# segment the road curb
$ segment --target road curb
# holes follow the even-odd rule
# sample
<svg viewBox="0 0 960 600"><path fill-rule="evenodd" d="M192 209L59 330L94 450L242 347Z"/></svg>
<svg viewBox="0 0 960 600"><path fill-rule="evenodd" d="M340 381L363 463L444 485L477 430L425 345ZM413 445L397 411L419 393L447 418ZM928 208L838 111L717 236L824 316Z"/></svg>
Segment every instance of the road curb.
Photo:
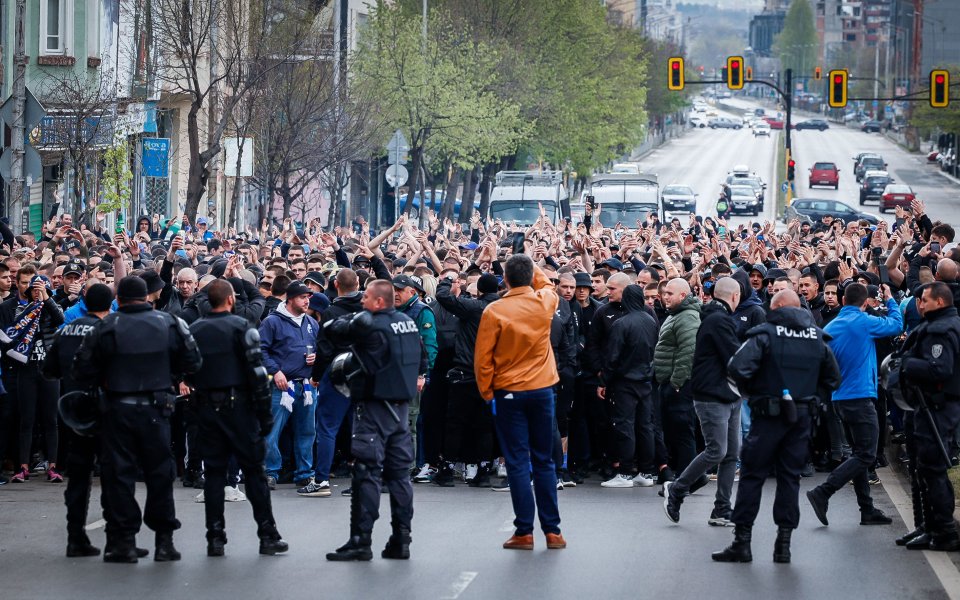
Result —
<svg viewBox="0 0 960 600"><path fill-rule="evenodd" d="M960 185L960 179L950 175L945 172L938 169L936 173L950 181L955 184Z"/></svg>

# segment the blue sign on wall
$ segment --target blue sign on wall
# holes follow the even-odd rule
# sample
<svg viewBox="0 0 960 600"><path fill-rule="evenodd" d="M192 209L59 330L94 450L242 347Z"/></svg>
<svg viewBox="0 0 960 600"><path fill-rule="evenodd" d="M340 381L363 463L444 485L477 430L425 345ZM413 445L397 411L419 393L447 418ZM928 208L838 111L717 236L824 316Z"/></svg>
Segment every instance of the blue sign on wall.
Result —
<svg viewBox="0 0 960 600"><path fill-rule="evenodd" d="M171 141L167 138L144 138L142 141L142 153L143 175L147 177L153 177L164 178L168 177L169 147Z"/></svg>

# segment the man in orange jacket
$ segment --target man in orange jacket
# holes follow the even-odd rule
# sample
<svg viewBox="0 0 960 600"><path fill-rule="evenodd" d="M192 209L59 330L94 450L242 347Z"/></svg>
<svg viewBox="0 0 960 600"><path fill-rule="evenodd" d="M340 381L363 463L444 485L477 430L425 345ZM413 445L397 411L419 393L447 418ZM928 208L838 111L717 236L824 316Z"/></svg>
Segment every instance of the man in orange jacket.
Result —
<svg viewBox="0 0 960 600"><path fill-rule="evenodd" d="M504 270L505 280L509 290L501 300L487 306L482 315L476 341L474 367L478 388L484 400L491 403L497 432L505 459L515 517L515 535L503 544L506 549L533 550L534 510L538 508L541 526L549 549L559 549L567 546L559 529L560 519L557 498L555 467L552 459L555 401L553 387L559 380L550 340L551 321L560 301L553 285L527 255L517 254L508 259ZM533 471L533 491L529 479L531 463Z"/></svg>

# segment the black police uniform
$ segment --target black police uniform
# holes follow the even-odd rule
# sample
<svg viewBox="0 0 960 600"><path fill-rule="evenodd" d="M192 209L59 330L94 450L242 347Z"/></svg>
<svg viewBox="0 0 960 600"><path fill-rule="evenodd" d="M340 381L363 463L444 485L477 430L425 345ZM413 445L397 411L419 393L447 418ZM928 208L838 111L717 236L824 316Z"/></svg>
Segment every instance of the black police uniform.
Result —
<svg viewBox="0 0 960 600"><path fill-rule="evenodd" d="M67 485L64 496L67 512L67 528L68 536L67 557L98 556L100 551L92 545L84 529L87 519L93 467L101 445L99 436L86 436L78 434L68 427L63 427L61 433L61 451L66 450ZM85 335L100 324L100 317L88 315L77 319L64 326L54 338L44 360L42 372L47 379L61 379L61 394L87 389L75 382L70 373L73 361ZM101 493L101 504L105 514L109 512L107 496Z"/></svg>
<svg viewBox="0 0 960 600"><path fill-rule="evenodd" d="M956 308L950 306L925 314L923 323L910 333L902 348L901 380L908 398L913 394L921 393L936 429L931 426L931 419L926 415L917 413L913 420L917 459L917 471L923 499L928 506L924 513L924 527L931 550L960 550L960 540L953 517L954 507L954 492L947 475L949 465L943 455L938 437L947 448L960 425L960 317Z"/></svg>
<svg viewBox="0 0 960 600"><path fill-rule="evenodd" d="M105 395L105 409L103 417L102 493L106 495L111 511L107 516L107 546L112 549L103 554L106 562L137 562L134 541L142 522L156 532L155 561L178 560L180 556L172 544L172 532L181 526L175 515L172 487L175 476L175 464L170 445L170 417L173 403L172 385L175 379L200 367L202 359L192 336L183 321L167 313L153 310L149 303L125 304L115 313L109 315L84 338L73 364L73 377L82 386L100 385ZM147 500L143 516L134 494L137 478L141 471L147 488Z"/></svg>
<svg viewBox="0 0 960 600"><path fill-rule="evenodd" d="M259 333L245 318L226 312L212 312L190 325L190 330L203 357L202 367L186 379L194 390L191 398L196 404L199 426L199 451L205 467L204 501L209 556L221 556L226 542L224 507L224 489L227 479L227 465L232 454L245 475L245 490L253 510L260 540L260 553L271 555L288 550L276 529L264 467L266 449L264 438L272 430L271 393L262 360Z"/></svg>
<svg viewBox="0 0 960 600"><path fill-rule="evenodd" d="M327 554L327 560L369 560L373 557L370 549L373 526L379 515L381 485L385 484L389 490L393 533L382 554L384 558L408 558L413 507L413 491L409 475L409 467L413 459L412 441L408 423L408 402L416 395L417 377L427 371L427 359L416 322L405 314L391 308L375 313L364 311L352 317L342 317L325 325L326 334L332 339L350 339L355 361L362 367L362 373L349 380L350 394L355 406L351 450L355 459L352 482L350 540L335 552Z"/></svg>
<svg viewBox="0 0 960 600"><path fill-rule="evenodd" d="M805 463L810 433L811 412L816 406L818 389L835 390L840 384L840 373L835 357L825 342L829 337L815 325L809 311L801 308L785 307L771 311L765 324L749 329L747 339L728 364L728 376L736 382L741 393L748 398L752 419L751 428L741 450L740 480L731 520L735 525L735 541L729 548L713 554L713 559L722 562L751 562L750 545L752 527L759 510L763 484L773 468L776 472L777 488L773 511L778 530L774 553L774 562L790 562L790 535L799 523L799 480ZM790 422L788 405L782 400L783 390L788 390L795 403L795 419Z"/></svg>

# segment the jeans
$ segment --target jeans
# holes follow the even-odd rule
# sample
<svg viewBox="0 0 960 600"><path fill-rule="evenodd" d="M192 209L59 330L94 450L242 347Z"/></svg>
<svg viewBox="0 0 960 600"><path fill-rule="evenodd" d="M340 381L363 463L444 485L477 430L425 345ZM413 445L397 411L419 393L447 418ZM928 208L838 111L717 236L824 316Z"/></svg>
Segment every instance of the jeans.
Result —
<svg viewBox="0 0 960 600"><path fill-rule="evenodd" d="M704 451L697 455L670 488L680 494L686 494L692 484L714 466L719 465L718 472L715 508L725 514L731 511L731 497L740 445L741 421L740 412L741 402L737 401L729 404L714 402L706 402L694 401L694 407L699 418L705 445Z"/></svg>
<svg viewBox="0 0 960 600"><path fill-rule="evenodd" d="M741 442L746 440L750 430L751 424L751 412L746 398L741 401L740 423L741 421Z"/></svg>
<svg viewBox="0 0 960 600"><path fill-rule="evenodd" d="M329 480L335 449L337 435L340 427L350 407L350 399L336 390L331 383L328 369L324 374L317 387L316 422L316 441L314 447L314 457L315 480L321 482Z"/></svg>
<svg viewBox="0 0 960 600"><path fill-rule="evenodd" d="M496 429L505 459L512 502L515 514L516 535L532 534L535 509L539 511L539 519L543 533L560 533L560 520L557 497L555 465L552 456L555 426L554 392L551 387L536 390L512 392L504 390L495 391L493 410ZM532 463L533 473L533 491L530 485L530 467Z"/></svg>
<svg viewBox="0 0 960 600"><path fill-rule="evenodd" d="M266 470L267 476L278 477L282 464L279 446L279 437L288 420L292 417L294 430L295 481L306 479L313 475L312 461L316 426L315 422L316 400L309 406L305 406L304 402L302 381L294 381L294 400L292 413L280 405L282 392L274 387L272 395L272 412L274 420L274 426L267 438Z"/></svg>
<svg viewBox="0 0 960 600"><path fill-rule="evenodd" d="M879 432L878 421L873 399L864 398L851 400L834 401L833 406L847 430L853 454L831 472L826 481L817 488L829 498L852 479L860 511L869 512L874 508L866 471L874 466Z"/></svg>

